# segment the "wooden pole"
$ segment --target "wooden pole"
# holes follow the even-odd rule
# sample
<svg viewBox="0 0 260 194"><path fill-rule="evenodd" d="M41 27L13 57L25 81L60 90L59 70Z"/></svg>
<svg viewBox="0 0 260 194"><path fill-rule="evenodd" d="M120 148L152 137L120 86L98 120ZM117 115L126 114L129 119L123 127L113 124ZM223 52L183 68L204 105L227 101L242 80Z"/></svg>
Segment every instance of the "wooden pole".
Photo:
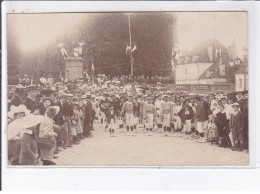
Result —
<svg viewBox="0 0 260 194"><path fill-rule="evenodd" d="M131 48L130 52L130 56L131 70L131 75L133 78L133 59L134 61L132 54L132 50L131 52L132 48L131 35L131 28L130 15L128 14L129 28L129 32L130 46L130 50Z"/></svg>

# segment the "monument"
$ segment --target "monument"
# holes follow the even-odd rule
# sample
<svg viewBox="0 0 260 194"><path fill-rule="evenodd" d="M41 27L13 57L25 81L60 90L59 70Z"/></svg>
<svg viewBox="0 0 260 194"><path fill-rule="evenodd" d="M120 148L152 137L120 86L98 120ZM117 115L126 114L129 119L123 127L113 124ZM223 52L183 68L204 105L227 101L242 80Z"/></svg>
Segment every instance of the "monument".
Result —
<svg viewBox="0 0 260 194"><path fill-rule="evenodd" d="M83 67L84 59L82 58L69 57L64 60L65 62L65 78L66 78L70 80L72 80L80 78L80 75L81 77L83 71Z"/></svg>
<svg viewBox="0 0 260 194"><path fill-rule="evenodd" d="M70 80L74 80L80 78L83 72L83 68L84 60L85 59L81 58L84 42L82 41L80 41L80 34L78 30L74 30L69 34L67 34L68 40L68 42L66 46L63 42L61 42L56 46L59 48L62 55L64 59L65 71L65 78ZM70 52L66 51L68 47L72 49L69 49Z"/></svg>

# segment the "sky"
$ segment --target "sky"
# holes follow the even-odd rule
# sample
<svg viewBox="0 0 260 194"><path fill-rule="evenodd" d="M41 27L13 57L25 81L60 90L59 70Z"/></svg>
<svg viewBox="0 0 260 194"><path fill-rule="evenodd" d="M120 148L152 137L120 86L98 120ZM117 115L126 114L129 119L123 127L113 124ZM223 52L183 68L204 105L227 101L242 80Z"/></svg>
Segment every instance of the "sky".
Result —
<svg viewBox="0 0 260 194"><path fill-rule="evenodd" d="M227 47L235 40L237 47L239 56L242 57L242 50L245 46L247 47L247 12L176 12L177 18L177 36L179 44L179 48L182 50L190 50L204 40L215 38ZM73 30L80 25L82 21L88 17L88 14L74 13L67 14L60 13L58 14L9 14L7 23L8 27L15 35L15 40L19 48L25 53L40 48L47 47L66 33Z"/></svg>
<svg viewBox="0 0 260 194"><path fill-rule="evenodd" d="M80 24L84 17L86 17L86 14L75 13L71 14L66 14L61 13L57 14L9 14L8 17L7 26L11 28L12 33L14 32L18 47L24 52L29 52L36 49L48 46L55 41L68 32L72 30Z"/></svg>
<svg viewBox="0 0 260 194"><path fill-rule="evenodd" d="M178 26L177 31L177 35L180 49L185 50L190 50L204 40L215 38L226 47L230 46L234 40L237 47L238 56L242 57L243 53L242 49L249 46L247 44L248 39L247 20L247 12L177 12L177 24Z"/></svg>

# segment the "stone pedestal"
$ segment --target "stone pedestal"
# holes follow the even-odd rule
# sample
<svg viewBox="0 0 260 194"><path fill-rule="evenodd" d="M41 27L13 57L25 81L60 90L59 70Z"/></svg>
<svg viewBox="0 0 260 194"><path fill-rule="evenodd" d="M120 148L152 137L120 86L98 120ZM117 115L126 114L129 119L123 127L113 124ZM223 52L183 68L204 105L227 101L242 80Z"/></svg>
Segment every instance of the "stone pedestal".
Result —
<svg viewBox="0 0 260 194"><path fill-rule="evenodd" d="M66 59L65 60L65 77L70 80L72 80L80 78L81 75L83 71L83 65L84 59L80 58L68 58Z"/></svg>

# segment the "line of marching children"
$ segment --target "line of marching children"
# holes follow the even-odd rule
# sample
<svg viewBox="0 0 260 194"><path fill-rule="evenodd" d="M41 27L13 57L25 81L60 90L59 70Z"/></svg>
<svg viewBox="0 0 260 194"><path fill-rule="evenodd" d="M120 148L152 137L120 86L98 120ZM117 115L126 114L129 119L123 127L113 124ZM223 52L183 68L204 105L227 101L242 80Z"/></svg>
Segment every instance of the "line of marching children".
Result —
<svg viewBox="0 0 260 194"><path fill-rule="evenodd" d="M241 151L244 149L248 149L248 92L239 92L226 95L221 91L219 91L215 94L210 92L208 95L197 95L193 94L183 95L178 95L174 93L162 93L156 96L152 95L133 96L131 93L126 100L121 99L121 110L119 114L115 107L115 101L107 100L107 108L104 108L101 104L101 113L103 110L103 120L107 119L107 123L106 128L108 128L111 136L114 136L114 132L117 127L121 128L121 132L124 124L128 136L135 136L138 131L142 129L146 132L148 136L152 136L154 132L164 133L165 136L176 136L180 137L184 136L185 139L193 139L200 143L211 142L211 144L215 143L220 147L228 147L235 151Z"/></svg>

